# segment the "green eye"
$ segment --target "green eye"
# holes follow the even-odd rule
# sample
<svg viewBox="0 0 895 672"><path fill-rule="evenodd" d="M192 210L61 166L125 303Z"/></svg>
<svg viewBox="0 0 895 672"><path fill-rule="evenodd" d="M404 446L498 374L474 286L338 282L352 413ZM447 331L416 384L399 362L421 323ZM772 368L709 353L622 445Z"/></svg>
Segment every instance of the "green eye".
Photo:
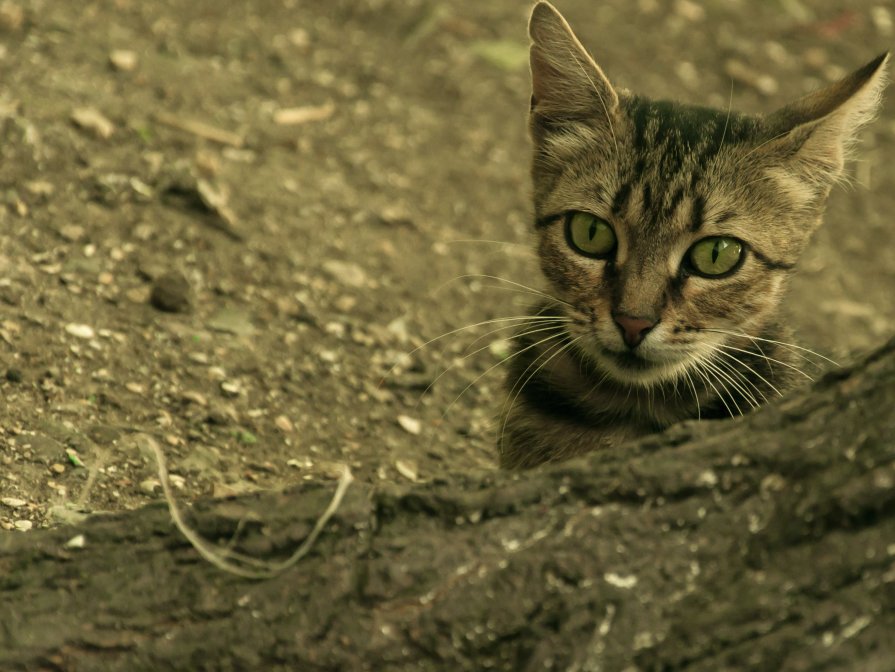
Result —
<svg viewBox="0 0 895 672"><path fill-rule="evenodd" d="M584 255L602 257L609 255L616 248L616 237L612 228L607 222L596 216L585 212L572 212L567 217L567 237L570 244L573 248Z"/></svg>
<svg viewBox="0 0 895 672"><path fill-rule="evenodd" d="M707 277L722 276L734 270L742 258L743 252L743 244L734 238L724 237L709 237L699 241L690 248L687 254L688 264L695 273Z"/></svg>

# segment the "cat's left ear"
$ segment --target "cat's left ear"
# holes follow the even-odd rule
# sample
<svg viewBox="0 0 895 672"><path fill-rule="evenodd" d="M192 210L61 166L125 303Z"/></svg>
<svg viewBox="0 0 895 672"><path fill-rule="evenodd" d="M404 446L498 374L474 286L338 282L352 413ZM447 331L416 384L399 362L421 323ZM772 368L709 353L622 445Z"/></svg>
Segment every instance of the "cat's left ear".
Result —
<svg viewBox="0 0 895 672"><path fill-rule="evenodd" d="M532 41L530 49L530 61L532 80L532 92L531 111L533 121L545 120L549 121L578 120L588 118L604 118L611 124L610 117L618 110L619 96L602 71L575 35L569 25L559 11L548 2L542 0L534 6L529 23L529 33Z"/></svg>
<svg viewBox="0 0 895 672"><path fill-rule="evenodd" d="M833 84L814 92L779 110L767 119L773 138L766 147L769 152L786 154L794 171L821 187L830 185L841 175L848 152L855 141L860 128L873 119L878 109L882 92L887 82L886 70L889 54L885 53Z"/></svg>

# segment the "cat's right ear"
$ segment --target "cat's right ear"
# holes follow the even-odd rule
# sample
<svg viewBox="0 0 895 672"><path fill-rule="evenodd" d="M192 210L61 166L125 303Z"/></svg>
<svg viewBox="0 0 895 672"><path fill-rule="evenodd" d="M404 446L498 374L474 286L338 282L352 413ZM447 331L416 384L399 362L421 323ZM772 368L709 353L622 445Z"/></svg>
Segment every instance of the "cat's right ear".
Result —
<svg viewBox="0 0 895 672"><path fill-rule="evenodd" d="M549 2L541 1L533 8L529 24L529 34L531 38L530 59L532 82L531 114L533 118L548 121L559 121L604 117L611 126L611 117L616 113L619 103L618 95L602 71L574 34L565 19Z"/></svg>

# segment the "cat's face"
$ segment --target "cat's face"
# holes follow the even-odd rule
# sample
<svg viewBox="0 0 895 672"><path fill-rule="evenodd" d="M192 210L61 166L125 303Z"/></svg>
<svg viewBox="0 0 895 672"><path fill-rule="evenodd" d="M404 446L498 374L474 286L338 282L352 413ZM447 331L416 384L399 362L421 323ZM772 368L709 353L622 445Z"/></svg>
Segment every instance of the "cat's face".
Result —
<svg viewBox="0 0 895 672"><path fill-rule="evenodd" d="M842 170L844 145L875 106L882 84L880 59L838 83L766 119L648 100L616 92L553 8L543 2L534 9L531 26L533 90L531 131L535 144L533 172L540 266L572 322L568 329L578 348L616 381L646 385L678 377L705 360L734 334L754 334L775 315L787 275L819 220L829 189Z"/></svg>

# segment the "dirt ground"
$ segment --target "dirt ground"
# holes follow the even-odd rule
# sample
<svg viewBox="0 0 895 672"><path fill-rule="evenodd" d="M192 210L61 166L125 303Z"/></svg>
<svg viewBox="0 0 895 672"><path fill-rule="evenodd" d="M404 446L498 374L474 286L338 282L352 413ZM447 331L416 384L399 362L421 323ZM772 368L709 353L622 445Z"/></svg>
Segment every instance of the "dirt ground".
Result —
<svg viewBox="0 0 895 672"><path fill-rule="evenodd" d="M102 1L89 3L1 0L0 5L0 384L0 528L24 531L76 520L87 512L133 509L161 497L154 464L134 435L145 431L162 438L180 498L191 499L335 478L344 462L362 482L435 481L447 473L494 468L492 420L500 405L501 323L452 334L466 325L523 313L529 296L508 282L538 286L527 246L530 219L527 136L527 1L417 0ZM691 2L558 0L557 4L615 83L653 96L726 106L765 112L868 61L892 45L893 3L780 0ZM888 215L895 204L895 167L889 159L895 138L895 96L889 96L880 119L866 132L851 187L835 191L824 227L803 260L785 310L805 345L840 359L878 344L895 331L895 230Z"/></svg>

